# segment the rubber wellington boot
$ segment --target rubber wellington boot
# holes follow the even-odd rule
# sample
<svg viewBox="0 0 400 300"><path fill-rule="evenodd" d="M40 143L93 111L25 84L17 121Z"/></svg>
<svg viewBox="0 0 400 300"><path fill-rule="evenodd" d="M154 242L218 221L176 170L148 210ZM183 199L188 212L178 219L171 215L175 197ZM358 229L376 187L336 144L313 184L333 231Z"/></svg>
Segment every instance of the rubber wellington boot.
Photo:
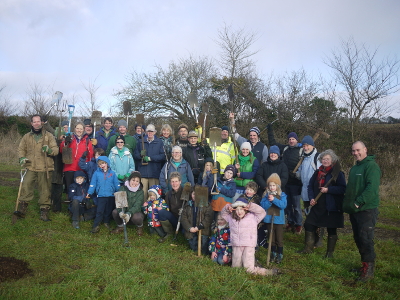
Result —
<svg viewBox="0 0 400 300"><path fill-rule="evenodd" d="M275 252L271 252L270 258L270 262L272 263L275 262L277 255L277 253Z"/></svg>
<svg viewBox="0 0 400 300"><path fill-rule="evenodd" d="M364 262L362 263L363 265L362 270L360 276L356 279L357 281L366 282L374 277L375 262Z"/></svg>
<svg viewBox="0 0 400 300"><path fill-rule="evenodd" d="M314 248L318 248L323 246L323 240L324 232L324 228L322 227L320 228L318 228L316 232L316 241L314 247Z"/></svg>
<svg viewBox="0 0 400 300"><path fill-rule="evenodd" d="M324 257L325 258L333 258L333 254L336 244L338 238L337 235L328 235L327 247L327 251Z"/></svg>
<svg viewBox="0 0 400 300"><path fill-rule="evenodd" d="M165 236L159 239L158 242L162 243L166 241L169 237L169 236L173 235L173 228L171 224L168 220L164 221L160 221L161 225L162 223L162 228L166 234L165 235Z"/></svg>
<svg viewBox="0 0 400 300"><path fill-rule="evenodd" d="M41 208L40 213L40 219L47 222L47 221L51 221L51 218L50 220L48 216L49 212L49 208Z"/></svg>
<svg viewBox="0 0 400 300"><path fill-rule="evenodd" d="M315 232L305 231L305 245L304 249L297 252L298 253L305 254L309 254L313 252L315 241Z"/></svg>

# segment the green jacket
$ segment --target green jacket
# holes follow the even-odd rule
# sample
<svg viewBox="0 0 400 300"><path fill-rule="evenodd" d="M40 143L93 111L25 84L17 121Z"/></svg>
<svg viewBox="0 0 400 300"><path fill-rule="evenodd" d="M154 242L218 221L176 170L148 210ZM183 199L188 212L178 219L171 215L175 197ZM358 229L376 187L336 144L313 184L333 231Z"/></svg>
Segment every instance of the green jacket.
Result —
<svg viewBox="0 0 400 300"><path fill-rule="evenodd" d="M127 134L124 136L125 142L124 146L127 147L132 155L133 156L136 146L137 142L136 138ZM106 156L108 157L111 151L111 149L115 146L115 141L119 134L116 134L111 137L108 143L108 145L106 151Z"/></svg>
<svg viewBox="0 0 400 300"><path fill-rule="evenodd" d="M381 171L378 165L375 161L375 156L370 155L361 161L357 161L356 165L352 167L349 174L347 187L343 203L343 208L344 212L351 214L370 209L377 208L380 202L379 193L379 188L381 175ZM355 208L355 204L359 206L359 208Z"/></svg>
<svg viewBox="0 0 400 300"><path fill-rule="evenodd" d="M144 193L141 187L140 189L135 192L129 191L129 189L124 185L122 185L119 190L120 191L126 191L127 195L128 204L128 208L129 209L124 212L127 213L131 216L136 213L142 212L141 208L144 202ZM119 214L122 210L123 209L119 208L117 210Z"/></svg>

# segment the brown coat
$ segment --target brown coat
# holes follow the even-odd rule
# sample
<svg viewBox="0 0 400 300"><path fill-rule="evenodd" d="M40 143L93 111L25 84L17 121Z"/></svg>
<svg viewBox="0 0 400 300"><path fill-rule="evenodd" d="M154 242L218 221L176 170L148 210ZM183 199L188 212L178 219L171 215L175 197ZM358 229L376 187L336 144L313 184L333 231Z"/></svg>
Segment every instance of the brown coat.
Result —
<svg viewBox="0 0 400 300"><path fill-rule="evenodd" d="M204 225L204 229L202 231L202 235L209 236L211 235L211 224L213 220L214 215L214 211L212 210L211 206L207 206L197 210L196 223L196 228L200 222L200 218L203 225ZM185 237L188 239L192 239L194 234L189 231L192 226L193 228L193 208L188 202L184 208L182 214L181 222L182 226L185 230ZM193 201L190 201L192 204L193 205Z"/></svg>
<svg viewBox="0 0 400 300"><path fill-rule="evenodd" d="M37 141L35 140L34 133L30 132L24 135L19 145L18 150L19 158L26 157L29 161L25 165L28 170L36 172L46 172L46 167L45 154L42 150L43 145L48 145L52 149L52 153L47 155L47 171L54 171L54 163L53 156L56 156L59 152L55 138L52 134L42 129L42 133Z"/></svg>

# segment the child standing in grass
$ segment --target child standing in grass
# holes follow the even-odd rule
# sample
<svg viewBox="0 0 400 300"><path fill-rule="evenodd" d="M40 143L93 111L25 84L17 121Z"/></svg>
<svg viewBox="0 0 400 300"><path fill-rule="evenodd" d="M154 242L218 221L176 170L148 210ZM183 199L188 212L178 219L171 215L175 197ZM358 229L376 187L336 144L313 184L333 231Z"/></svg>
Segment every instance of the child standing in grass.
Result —
<svg viewBox="0 0 400 300"><path fill-rule="evenodd" d="M276 275L278 272L277 268L272 270L258 267L255 266L255 249L257 242L257 224L265 217L266 213L264 209L255 203L249 203L244 197L240 197L232 204L228 204L221 210L221 215L229 224L231 235L231 242L233 250L232 259L232 267L242 267L246 268L246 271L253 274L262 275Z"/></svg>
<svg viewBox="0 0 400 300"><path fill-rule="evenodd" d="M105 226L110 229L109 221L110 221L112 211L115 206L115 200L114 193L118 191L120 186L116 173L110 169L110 162L107 156L100 156L97 161L98 169L94 173L90 185L87 197L96 192L97 196L97 208L96 215L91 233L98 233L100 230L99 224L103 221Z"/></svg>
<svg viewBox="0 0 400 300"><path fill-rule="evenodd" d="M162 190L160 185L152 185L148 191L148 201L144 202L142 208L143 212L147 215L148 223L149 228L150 226L150 234L154 234L154 230L162 239L166 235L159 220L159 216L158 211L164 209L169 210L168 206L164 199L161 198Z"/></svg>
<svg viewBox="0 0 400 300"><path fill-rule="evenodd" d="M261 201L261 205L266 211L273 205L279 208L279 215L274 216L274 223L272 235L271 248L271 254L270 261L271 262L281 263L283 258L283 227L285 223L285 215L284 210L287 205L287 198L285 193L281 191L281 181L279 175L273 172L267 180L267 188ZM271 223L272 215L266 215L263 222L267 224L267 231L270 232L271 230ZM268 243L264 245L268 249Z"/></svg>
<svg viewBox="0 0 400 300"><path fill-rule="evenodd" d="M88 211L86 208L84 199L87 193L89 186L89 184L86 179L86 174L82 171L76 171L74 174L74 181L69 187L68 196L71 201L69 205L69 209L72 214L72 226L76 229L80 228L79 222L84 213Z"/></svg>
<svg viewBox="0 0 400 300"><path fill-rule="evenodd" d="M227 264L231 261L232 253L232 247L230 241L230 230L227 221L223 218L222 218L221 214L218 214L217 221L217 225L212 236L210 240L209 249L211 253L211 259L221 265Z"/></svg>

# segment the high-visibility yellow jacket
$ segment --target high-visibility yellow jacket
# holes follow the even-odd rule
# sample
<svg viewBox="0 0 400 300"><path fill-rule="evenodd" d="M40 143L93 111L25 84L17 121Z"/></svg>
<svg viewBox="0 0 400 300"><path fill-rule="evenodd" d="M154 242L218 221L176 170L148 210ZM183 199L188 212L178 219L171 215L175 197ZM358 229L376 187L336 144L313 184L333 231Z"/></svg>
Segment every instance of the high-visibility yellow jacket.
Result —
<svg viewBox="0 0 400 300"><path fill-rule="evenodd" d="M229 136L228 141L229 142L223 143L222 142L221 146L217 146L216 149L216 155L217 159L215 159L219 162L220 166L220 173L223 174L224 172L225 167L230 164L233 164L235 159L235 152L233 142L232 142L230 137ZM210 144L210 147L212 151L213 157L214 159L214 146ZM207 139L208 144L209 143L209 139Z"/></svg>

